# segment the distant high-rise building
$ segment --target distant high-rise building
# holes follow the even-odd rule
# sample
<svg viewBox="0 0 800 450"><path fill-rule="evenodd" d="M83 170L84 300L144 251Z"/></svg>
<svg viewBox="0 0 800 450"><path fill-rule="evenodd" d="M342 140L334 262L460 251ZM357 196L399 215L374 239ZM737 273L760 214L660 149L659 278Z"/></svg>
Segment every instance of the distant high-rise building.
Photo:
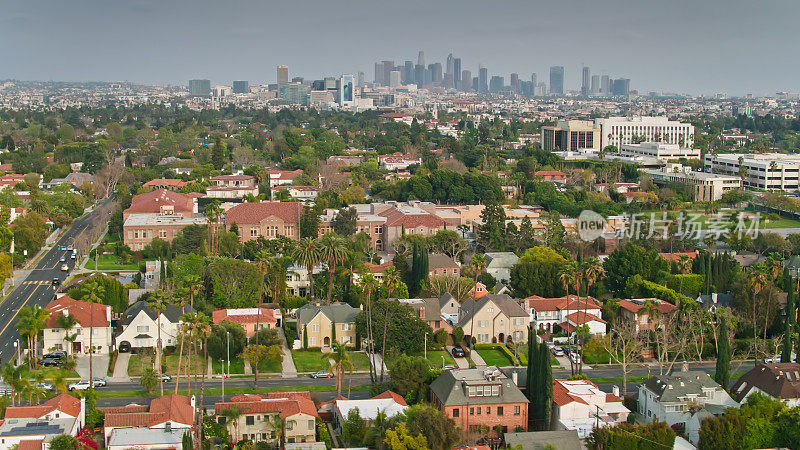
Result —
<svg viewBox="0 0 800 450"><path fill-rule="evenodd" d="M416 83L415 78L414 66L413 61L406 60L404 64L403 83L406 84L412 84Z"/></svg>
<svg viewBox="0 0 800 450"><path fill-rule="evenodd" d="M470 70L463 70L461 73L461 77L460 81L458 85L458 89L465 91L472 90L473 88L473 80L472 75Z"/></svg>
<svg viewBox="0 0 800 450"><path fill-rule="evenodd" d="M381 85L385 84L384 81L384 70L383 63L381 62L376 62L374 68L374 84L377 85Z"/></svg>
<svg viewBox="0 0 800 450"><path fill-rule="evenodd" d="M537 75L536 73L532 73L531 78L531 82L534 86L534 88L537 84Z"/></svg>
<svg viewBox="0 0 800 450"><path fill-rule="evenodd" d="M390 60L382 60L384 73L383 76L383 84L389 86L391 72L395 69L394 61Z"/></svg>
<svg viewBox="0 0 800 450"><path fill-rule="evenodd" d="M195 96L207 96L211 94L211 89L210 80L206 79L197 79L193 80L189 80L188 87L190 95Z"/></svg>
<svg viewBox="0 0 800 450"><path fill-rule="evenodd" d="M447 89L451 89L454 88L453 74L451 73L445 73L443 77L442 86Z"/></svg>
<svg viewBox="0 0 800 450"><path fill-rule="evenodd" d="M582 74L581 95L588 95L590 87L590 68L585 65L582 69Z"/></svg>
<svg viewBox="0 0 800 450"><path fill-rule="evenodd" d="M611 95L618 96L625 96L629 95L629 91L630 79L621 78L619 79L613 79L611 86Z"/></svg>
<svg viewBox="0 0 800 450"><path fill-rule="evenodd" d="M461 88L462 73L461 64L461 58L454 58L453 65L453 82L454 88L459 89Z"/></svg>
<svg viewBox="0 0 800 450"><path fill-rule="evenodd" d="M338 80L334 77L325 77L323 83L323 89L326 90L337 90L337 82Z"/></svg>
<svg viewBox="0 0 800 450"><path fill-rule="evenodd" d="M339 94L338 98L340 106L344 107L348 107L354 105L354 79L352 75L348 74L343 74L339 81Z"/></svg>
<svg viewBox="0 0 800 450"><path fill-rule="evenodd" d="M610 95L611 84L610 77L607 75L602 75L601 78L601 94L606 96Z"/></svg>
<svg viewBox="0 0 800 450"><path fill-rule="evenodd" d="M357 83L359 87L363 87L365 83L365 74L363 71L359 71L357 75L358 81Z"/></svg>
<svg viewBox="0 0 800 450"><path fill-rule="evenodd" d="M598 75L592 75L591 78L591 82L590 93L593 94L598 94L600 91L600 76Z"/></svg>
<svg viewBox="0 0 800 450"><path fill-rule="evenodd" d="M478 92L488 92L488 70L485 65L481 64L479 66L479 75L478 73L479 82L477 88Z"/></svg>
<svg viewBox="0 0 800 450"><path fill-rule="evenodd" d="M401 71L397 70L393 70L390 74L389 86L395 88L400 86L401 84Z"/></svg>
<svg viewBox="0 0 800 450"><path fill-rule="evenodd" d="M504 90L504 77L500 76L492 76L490 82L489 87L489 91L492 92L500 92L500 91Z"/></svg>
<svg viewBox="0 0 800 450"><path fill-rule="evenodd" d="M550 66L550 93L557 95L564 95L564 66Z"/></svg>
<svg viewBox="0 0 800 450"><path fill-rule="evenodd" d="M425 64L424 51L419 51L417 65L423 66L424 68Z"/></svg>
<svg viewBox="0 0 800 450"><path fill-rule="evenodd" d="M510 84L511 90L515 93L519 93L520 91L519 77L517 73L512 73L510 76Z"/></svg>
<svg viewBox="0 0 800 450"><path fill-rule="evenodd" d="M447 57L446 61L445 74L453 74L454 66L454 58L451 52Z"/></svg>
<svg viewBox="0 0 800 450"><path fill-rule="evenodd" d="M293 82L291 83L283 83L279 85L279 98L280 98L292 104L307 105L307 87L298 82Z"/></svg>
<svg viewBox="0 0 800 450"><path fill-rule="evenodd" d="M300 76L296 76L298 77L293 77L291 80L291 82L295 83L299 83L303 84L304 82L304 78Z"/></svg>
<svg viewBox="0 0 800 450"><path fill-rule="evenodd" d="M284 65L279 65L277 68L277 84L284 84L289 82L289 71L288 66Z"/></svg>
<svg viewBox="0 0 800 450"><path fill-rule="evenodd" d="M418 88L422 88L423 85L425 81L425 77L426 71L425 67L422 65L419 64L415 65L415 74L414 79Z"/></svg>
<svg viewBox="0 0 800 450"><path fill-rule="evenodd" d="M437 84L441 84L443 79L442 68L442 64L438 62L429 65L429 69L431 73L431 82Z"/></svg>
<svg viewBox="0 0 800 450"><path fill-rule="evenodd" d="M232 84L232 89L233 93L249 93L249 85L248 81L233 81Z"/></svg>

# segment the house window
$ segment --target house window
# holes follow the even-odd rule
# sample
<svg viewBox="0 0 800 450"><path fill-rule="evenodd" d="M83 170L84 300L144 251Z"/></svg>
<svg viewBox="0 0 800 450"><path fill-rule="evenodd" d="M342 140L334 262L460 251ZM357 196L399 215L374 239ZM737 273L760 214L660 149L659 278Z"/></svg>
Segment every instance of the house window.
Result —
<svg viewBox="0 0 800 450"><path fill-rule="evenodd" d="M482 408L480 407L475 408L477 409L477 415L481 415L481 412Z"/></svg>
<svg viewBox="0 0 800 450"><path fill-rule="evenodd" d="M491 414L491 407L486 407L486 414L489 415Z"/></svg>
<svg viewBox="0 0 800 450"><path fill-rule="evenodd" d="M494 313L494 308L492 307L490 307L487 309L488 313Z"/></svg>
<svg viewBox="0 0 800 450"><path fill-rule="evenodd" d="M315 337L311 337L309 340L309 345L314 346L316 345L316 339Z"/></svg>
<svg viewBox="0 0 800 450"><path fill-rule="evenodd" d="M470 413L468 414L473 415L474 415L474 408L470 408Z"/></svg>
<svg viewBox="0 0 800 450"><path fill-rule="evenodd" d="M520 406L514 406L514 415L520 415Z"/></svg>
<svg viewBox="0 0 800 450"><path fill-rule="evenodd" d="M137 326L137 332L149 332L149 326L145 325L139 325L141 326Z"/></svg>
<svg viewBox="0 0 800 450"><path fill-rule="evenodd" d="M519 326L523 324L523 319L521 318L515 318L514 320L514 324L515 326Z"/></svg>
<svg viewBox="0 0 800 450"><path fill-rule="evenodd" d="M319 325L317 324L313 324L312 326L312 330L310 331L314 332L318 332L319 330Z"/></svg>
<svg viewBox="0 0 800 450"><path fill-rule="evenodd" d="M250 230L250 235L251 237L255 237L259 235L259 229L255 227L251 227Z"/></svg>
<svg viewBox="0 0 800 450"><path fill-rule="evenodd" d="M343 323L342 326L342 331L351 331L351 324L347 323Z"/></svg>
<svg viewBox="0 0 800 450"><path fill-rule="evenodd" d="M468 395L469 397L473 397L476 396L476 387L472 386L469 386L468 389Z"/></svg>
<svg viewBox="0 0 800 450"><path fill-rule="evenodd" d="M498 407L497 408L497 415L499 416L503 416L503 408L504 407L500 406Z"/></svg>
<svg viewBox="0 0 800 450"><path fill-rule="evenodd" d="M165 230L159 230L159 237L163 239L166 239L167 237L167 231Z"/></svg>
<svg viewBox="0 0 800 450"><path fill-rule="evenodd" d="M479 320L478 322L478 326L482 328L488 327L488 320Z"/></svg>
<svg viewBox="0 0 800 450"><path fill-rule="evenodd" d="M459 417L459 409L454 409L453 412L453 416L454 418Z"/></svg>
<svg viewBox="0 0 800 450"><path fill-rule="evenodd" d="M255 417L253 416L246 416L246 425L254 425L255 421Z"/></svg>
<svg viewBox="0 0 800 450"><path fill-rule="evenodd" d="M308 420L308 429L310 430L314 430L315 428L315 421L313 420Z"/></svg>
<svg viewBox="0 0 800 450"><path fill-rule="evenodd" d="M286 422L286 429L289 430L293 430L295 423L295 421L291 420Z"/></svg>
<svg viewBox="0 0 800 450"><path fill-rule="evenodd" d="M228 419L224 416L219 416L217 419L218 423L221 424L225 424L227 420Z"/></svg>
<svg viewBox="0 0 800 450"><path fill-rule="evenodd" d="M492 386L491 390L492 392L492 396L499 396L500 387L497 385L493 386Z"/></svg>

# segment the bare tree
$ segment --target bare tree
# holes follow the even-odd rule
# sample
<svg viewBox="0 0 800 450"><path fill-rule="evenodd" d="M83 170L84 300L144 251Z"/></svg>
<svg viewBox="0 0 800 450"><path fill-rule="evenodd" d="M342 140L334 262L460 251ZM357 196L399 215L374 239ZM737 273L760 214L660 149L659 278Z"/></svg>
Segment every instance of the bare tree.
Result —
<svg viewBox="0 0 800 450"><path fill-rule="evenodd" d="M608 352L613 360L620 365L622 372L622 388L623 396L627 391L627 384L628 374L631 370L630 365L640 356L645 344L644 341L638 333L636 327L636 322L633 320L626 320L621 318L616 321L611 332L602 341L604 349Z"/></svg>
<svg viewBox="0 0 800 450"><path fill-rule="evenodd" d="M705 310L698 308L690 309L686 313L686 325L688 332L688 347L697 361L702 361L703 348L706 341L706 336L709 326L709 315Z"/></svg>
<svg viewBox="0 0 800 450"><path fill-rule="evenodd" d="M124 156L122 161L115 157L114 153L108 151L103 167L94 175L94 194L97 199L102 199L108 197L116 188L116 186L125 171Z"/></svg>
<svg viewBox="0 0 800 450"><path fill-rule="evenodd" d="M677 361L685 352L687 346L688 334L685 319L679 311L676 311L671 314L664 316L661 323L653 330L652 335L656 347L655 352L659 368L659 375L669 374Z"/></svg>

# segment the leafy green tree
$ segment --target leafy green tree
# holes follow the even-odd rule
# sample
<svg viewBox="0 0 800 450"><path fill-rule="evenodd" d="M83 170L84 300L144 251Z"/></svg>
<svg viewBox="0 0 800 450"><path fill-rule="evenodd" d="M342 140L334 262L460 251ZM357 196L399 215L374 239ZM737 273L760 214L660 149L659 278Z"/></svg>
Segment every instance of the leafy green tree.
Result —
<svg viewBox="0 0 800 450"><path fill-rule="evenodd" d="M781 362L786 363L791 362L791 358L793 339L793 335L797 310L796 301L797 292L795 290L795 284L789 272L788 268L785 267L783 273L783 285L784 289L787 293L787 300L785 308L785 318L783 344L781 356Z"/></svg>
<svg viewBox="0 0 800 450"><path fill-rule="evenodd" d="M429 449L426 436L420 434L415 436L411 434L404 423L400 423L393 429L386 430L386 435L385 442L390 450L424 450Z"/></svg>
<svg viewBox="0 0 800 450"><path fill-rule="evenodd" d="M432 333L431 329L415 312L410 306L398 302L385 299L373 300L371 308L375 311L380 313L371 315L372 336L376 344L383 342L385 328L387 350L393 348L410 353L423 352L425 332ZM356 327L362 336L367 336L367 311L362 311L356 317ZM388 322L384 323L387 318Z"/></svg>
<svg viewBox="0 0 800 450"><path fill-rule="evenodd" d="M158 375L155 370L151 367L146 367L143 372L140 378L140 383L143 388L147 391L148 395L152 393L153 389L158 385L159 381Z"/></svg>
<svg viewBox="0 0 800 450"><path fill-rule="evenodd" d="M527 297L533 295L538 295L544 297L558 297L565 294L563 286L559 279L560 274L567 261L561 254L548 247L537 246L527 250L511 269L511 285L518 297Z"/></svg>
<svg viewBox="0 0 800 450"><path fill-rule="evenodd" d="M504 208L498 203L492 203L486 205L481 214L481 219L483 223L479 228L477 233L478 243L487 251L504 251L506 238L506 218Z"/></svg>
<svg viewBox="0 0 800 450"><path fill-rule="evenodd" d="M245 261L226 258L219 258L214 260L208 265L207 272L210 288L208 295L210 301L216 308L232 308L255 307L261 294L262 276L256 267Z"/></svg>
<svg viewBox="0 0 800 450"><path fill-rule="evenodd" d="M341 208L332 222L333 231L342 236L350 236L356 234L357 230L357 210L352 207L347 208Z"/></svg>
<svg viewBox="0 0 800 450"><path fill-rule="evenodd" d="M352 408L349 412L342 427L342 440L350 447L360 447L367 434L368 426L365 420L360 415L358 408Z"/></svg>
<svg viewBox="0 0 800 450"><path fill-rule="evenodd" d="M623 296L628 279L632 274L637 274L647 281L658 281L660 277L665 277L669 270L669 265L667 261L659 256L657 250L653 248L647 249L632 243L628 244L615 250L603 263L606 276L605 281L606 287L617 296Z"/></svg>
<svg viewBox="0 0 800 450"><path fill-rule="evenodd" d="M421 398L421 393L425 387L430 371L430 366L428 362L424 357L401 354L390 364L389 371L392 384L393 390L404 397Z"/></svg>
<svg viewBox="0 0 800 450"><path fill-rule="evenodd" d="M226 162L226 158L225 156L227 152L225 143L222 138L219 134L214 134L213 141L211 161L214 169L219 170L223 168Z"/></svg>
<svg viewBox="0 0 800 450"><path fill-rule="evenodd" d="M639 449L643 450L657 448L673 448L676 434L665 422L654 421L646 424L639 425L624 423L611 427L594 428L591 435L586 440L586 447L592 449L629 449L634 450ZM737 447L715 447L719 448L739 448Z"/></svg>
<svg viewBox="0 0 800 450"><path fill-rule="evenodd" d="M461 343L462 343L464 339L465 333L462 327L456 327L453 331L453 337L454 345L457 346Z"/></svg>
<svg viewBox="0 0 800 450"><path fill-rule="evenodd" d="M309 238L316 239L319 233L320 216L312 207L304 206L299 221L299 226L300 238Z"/></svg>
<svg viewBox="0 0 800 450"><path fill-rule="evenodd" d="M406 424L410 433L414 435L420 435L426 437L428 447L432 450L448 450L454 447L461 439L461 430L454 421L444 412L427 403L422 403L411 406L406 412Z"/></svg>
<svg viewBox="0 0 800 450"><path fill-rule="evenodd" d="M67 434L60 434L52 439L48 444L48 448L52 450L75 450L81 448L81 446L76 438Z"/></svg>
<svg viewBox="0 0 800 450"><path fill-rule="evenodd" d="M238 355L244 350L247 340L246 333L244 329L241 325L228 321L224 321L219 324L212 325L210 334L207 344L209 355L215 360L223 359L228 359L228 343L230 346L230 351L229 353L231 357Z"/></svg>

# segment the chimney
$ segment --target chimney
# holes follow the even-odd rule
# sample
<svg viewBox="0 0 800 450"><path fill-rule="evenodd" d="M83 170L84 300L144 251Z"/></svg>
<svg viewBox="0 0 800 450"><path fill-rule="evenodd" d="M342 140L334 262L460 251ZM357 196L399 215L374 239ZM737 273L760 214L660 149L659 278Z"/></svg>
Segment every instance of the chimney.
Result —
<svg viewBox="0 0 800 450"><path fill-rule="evenodd" d="M689 371L689 365L687 361L685 359L682 364L682 371L687 372Z"/></svg>
<svg viewBox="0 0 800 450"><path fill-rule="evenodd" d="M170 420L169 422L168 420L166 423L165 421L165 432L170 433L172 429Z"/></svg>
<svg viewBox="0 0 800 450"><path fill-rule="evenodd" d="M111 306L106 305L106 320L110 322L109 323L111 322Z"/></svg>
<svg viewBox="0 0 800 450"><path fill-rule="evenodd" d="M517 385L518 375L519 374L515 371L513 371L511 375L512 375L512 380L515 385Z"/></svg>
<svg viewBox="0 0 800 450"><path fill-rule="evenodd" d="M620 393L619 386L615 385L612 387L612 391L613 395L617 396L618 398L620 395Z"/></svg>

